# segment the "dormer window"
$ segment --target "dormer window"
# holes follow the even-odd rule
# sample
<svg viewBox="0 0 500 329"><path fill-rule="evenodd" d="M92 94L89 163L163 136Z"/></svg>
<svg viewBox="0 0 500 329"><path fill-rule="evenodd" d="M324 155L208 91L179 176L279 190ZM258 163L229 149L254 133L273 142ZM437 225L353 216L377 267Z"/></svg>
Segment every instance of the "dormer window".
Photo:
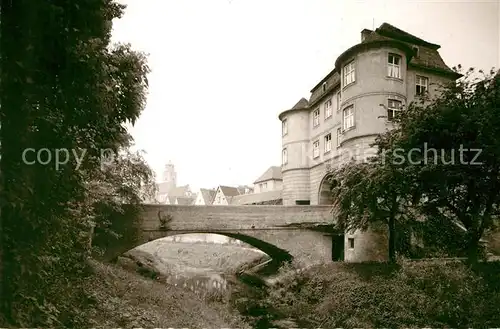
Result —
<svg viewBox="0 0 500 329"><path fill-rule="evenodd" d="M327 84L325 81L322 85L322 91L325 92L326 90Z"/></svg>
<svg viewBox="0 0 500 329"><path fill-rule="evenodd" d="M414 52L414 56L418 58L419 56L419 48L417 46L413 46L412 48Z"/></svg>

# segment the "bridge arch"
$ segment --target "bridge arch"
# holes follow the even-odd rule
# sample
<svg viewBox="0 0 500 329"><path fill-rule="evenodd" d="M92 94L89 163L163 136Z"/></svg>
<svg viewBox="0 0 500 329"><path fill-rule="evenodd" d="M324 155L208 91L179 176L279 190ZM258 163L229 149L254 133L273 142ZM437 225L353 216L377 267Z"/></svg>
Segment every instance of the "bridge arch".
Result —
<svg viewBox="0 0 500 329"><path fill-rule="evenodd" d="M191 234L213 234L220 235L235 239L243 242L265 253L275 261L280 263L287 262L291 262L293 259L293 257L288 251L278 247L271 243L262 240L258 238L240 233L224 232L208 231L202 230L197 231L192 231L184 232L174 231L166 232L167 234L163 236L157 237L149 237L146 243L154 241L165 237L182 235Z"/></svg>
<svg viewBox="0 0 500 329"><path fill-rule="evenodd" d="M124 212L110 215L108 227L97 227L94 231L92 245L98 248L103 253L98 253L94 256L105 261L111 260L136 247L157 239L165 237L191 233L199 233L216 234L233 238L244 242L260 250L276 260L286 261L293 260L299 263L308 264L320 263L331 260L331 235L324 231L324 226L331 226L332 222L331 206L269 206L265 205L245 206L191 206L169 205L145 205L138 215L135 210L124 207Z"/></svg>

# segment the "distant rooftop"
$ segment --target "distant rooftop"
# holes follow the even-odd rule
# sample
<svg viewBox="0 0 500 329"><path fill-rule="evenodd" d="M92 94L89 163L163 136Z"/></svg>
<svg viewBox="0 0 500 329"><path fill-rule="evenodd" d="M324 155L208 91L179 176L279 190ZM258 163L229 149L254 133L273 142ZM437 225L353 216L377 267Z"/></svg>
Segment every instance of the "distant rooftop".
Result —
<svg viewBox="0 0 500 329"><path fill-rule="evenodd" d="M200 188L200 192L205 204L212 204L216 191L213 189L208 189Z"/></svg>
<svg viewBox="0 0 500 329"><path fill-rule="evenodd" d="M222 191L226 197L236 196L242 194L238 188L234 187L226 186L221 186L223 185L219 186Z"/></svg>
<svg viewBox="0 0 500 329"><path fill-rule="evenodd" d="M281 167L277 166L272 166L263 173L254 183L254 184L258 184L258 183L274 179L275 180L282 180L282 172Z"/></svg>

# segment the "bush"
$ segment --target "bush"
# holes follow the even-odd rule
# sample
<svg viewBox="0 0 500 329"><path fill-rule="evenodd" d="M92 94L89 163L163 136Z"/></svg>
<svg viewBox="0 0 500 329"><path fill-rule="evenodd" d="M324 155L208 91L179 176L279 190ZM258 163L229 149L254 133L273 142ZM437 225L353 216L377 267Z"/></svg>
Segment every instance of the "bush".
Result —
<svg viewBox="0 0 500 329"><path fill-rule="evenodd" d="M474 270L461 263L432 263L417 262L404 263L399 267L388 268L387 264L335 264L317 267L303 273L296 274L280 282L268 295L266 301L268 305L273 305L286 316L295 317L298 321L331 328L338 327L348 328L357 327L469 327L492 327L500 322L500 316L497 309L500 304L500 287L499 266L485 265L480 269Z"/></svg>

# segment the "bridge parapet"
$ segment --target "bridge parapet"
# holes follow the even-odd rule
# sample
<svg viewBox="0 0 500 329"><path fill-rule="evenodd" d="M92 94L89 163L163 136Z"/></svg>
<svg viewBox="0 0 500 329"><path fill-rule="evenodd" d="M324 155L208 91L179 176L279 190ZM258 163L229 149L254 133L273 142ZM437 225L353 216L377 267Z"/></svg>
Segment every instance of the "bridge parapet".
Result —
<svg viewBox="0 0 500 329"><path fill-rule="evenodd" d="M266 229L284 227L292 225L305 224L333 224L333 217L331 213L331 206L269 206L263 205L241 206L191 206L169 205L144 205L143 219L142 226L144 230L153 230L158 229L161 215L169 218L168 229L174 230L229 230Z"/></svg>

